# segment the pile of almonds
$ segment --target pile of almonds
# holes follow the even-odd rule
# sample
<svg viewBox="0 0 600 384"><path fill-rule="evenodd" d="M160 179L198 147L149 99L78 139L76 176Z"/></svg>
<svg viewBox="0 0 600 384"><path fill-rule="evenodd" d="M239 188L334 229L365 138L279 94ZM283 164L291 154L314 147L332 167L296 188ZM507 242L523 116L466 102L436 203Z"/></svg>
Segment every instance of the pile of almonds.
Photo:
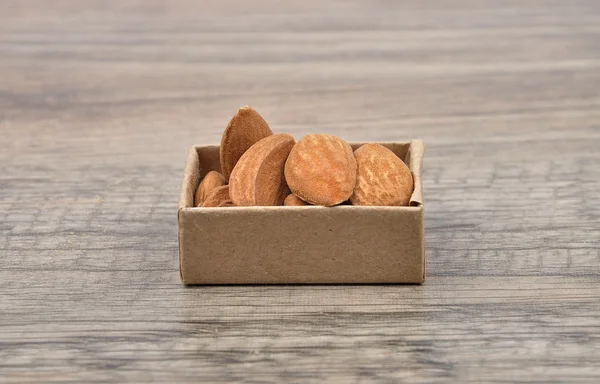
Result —
<svg viewBox="0 0 600 384"><path fill-rule="evenodd" d="M220 162L222 173L211 171L204 177L195 194L195 206L203 207L258 206L294 206L317 205L330 207L348 202L353 205L372 206L407 206L413 190L413 177L405 163L386 147L375 143L363 145L354 152L348 143L337 137L325 134L309 134L296 143L293 137L287 134L273 134L267 123L252 107L244 106L234 115L223 133L220 149Z"/></svg>

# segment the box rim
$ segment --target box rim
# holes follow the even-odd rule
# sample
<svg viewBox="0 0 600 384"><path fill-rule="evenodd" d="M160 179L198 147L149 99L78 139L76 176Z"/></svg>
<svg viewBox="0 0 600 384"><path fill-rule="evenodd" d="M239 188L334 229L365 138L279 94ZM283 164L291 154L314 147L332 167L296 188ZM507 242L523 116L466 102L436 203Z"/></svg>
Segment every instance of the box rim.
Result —
<svg viewBox="0 0 600 384"><path fill-rule="evenodd" d="M224 210L228 210L232 212L239 211L291 211L295 210L300 211L321 209L319 210L359 210L363 211L367 210L378 211L384 210L403 211L408 211L423 210L423 205L413 206L364 206L343 205L332 207L316 206L256 206L234 207L184 207L178 210L183 211L201 212L203 213L216 211L223 212Z"/></svg>

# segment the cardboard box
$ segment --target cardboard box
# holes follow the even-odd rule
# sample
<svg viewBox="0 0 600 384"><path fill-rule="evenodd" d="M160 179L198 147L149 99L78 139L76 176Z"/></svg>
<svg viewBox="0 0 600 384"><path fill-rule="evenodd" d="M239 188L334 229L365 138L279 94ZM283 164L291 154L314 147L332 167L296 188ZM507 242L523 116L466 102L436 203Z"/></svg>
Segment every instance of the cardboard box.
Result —
<svg viewBox="0 0 600 384"><path fill-rule="evenodd" d="M180 273L183 284L270 284L293 283L423 283L425 276L424 219L421 174L424 147L422 141L416 140L409 143L381 143L404 160L413 173L415 186L409 207L364 207L345 205L331 208L314 206L302 207L253 207L193 208L194 193L201 179L211 170L220 171L218 146L196 146L190 150L181 187L178 212ZM354 150L362 144L352 144Z"/></svg>

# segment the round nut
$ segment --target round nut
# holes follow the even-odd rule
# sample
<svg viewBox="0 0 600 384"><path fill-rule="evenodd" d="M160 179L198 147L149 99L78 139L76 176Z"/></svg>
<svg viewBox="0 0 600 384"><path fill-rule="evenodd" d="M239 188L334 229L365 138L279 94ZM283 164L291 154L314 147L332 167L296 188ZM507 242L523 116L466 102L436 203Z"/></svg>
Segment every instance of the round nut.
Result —
<svg viewBox="0 0 600 384"><path fill-rule="evenodd" d="M312 134L304 137L296 144L290 153L285 168L285 176L291 191L303 200L314 205L331 206L337 205L349 199L352 194L356 184L357 170L357 165L350 145L338 137L322 134Z"/></svg>
<svg viewBox="0 0 600 384"><path fill-rule="evenodd" d="M207 197L205 201L202 203L201 207L215 207L230 206L234 206L230 198L230 187L227 185L219 187L215 188Z"/></svg>
<svg viewBox="0 0 600 384"><path fill-rule="evenodd" d="M413 177L411 171L403 161L393 152L389 149L379 144L365 144L356 150L354 153L358 165L357 180L356 187L353 195L350 199L353 205L376 206L404 206L408 205L413 191Z"/></svg>
<svg viewBox="0 0 600 384"><path fill-rule="evenodd" d="M235 114L227 126L222 137L220 148L220 160L221 170L226 180L229 180L232 171L243 154L253 145L260 140L273 134L265 120L252 108L248 106L244 106Z"/></svg>
<svg viewBox="0 0 600 384"><path fill-rule="evenodd" d="M283 205L286 206L307 206L311 204L309 204L293 194L289 194L284 201Z"/></svg>
<svg viewBox="0 0 600 384"><path fill-rule="evenodd" d="M238 206L280 206L290 192L284 177L284 167L288 156L295 143L293 136L285 134L277 134L263 138L246 151L240 159L231 174L230 181L230 193L232 201Z"/></svg>
<svg viewBox="0 0 600 384"><path fill-rule="evenodd" d="M200 206L206 199L211 192L216 188L226 185L225 179L223 175L216 171L210 171L204 178L200 183L196 191L194 203L196 207Z"/></svg>

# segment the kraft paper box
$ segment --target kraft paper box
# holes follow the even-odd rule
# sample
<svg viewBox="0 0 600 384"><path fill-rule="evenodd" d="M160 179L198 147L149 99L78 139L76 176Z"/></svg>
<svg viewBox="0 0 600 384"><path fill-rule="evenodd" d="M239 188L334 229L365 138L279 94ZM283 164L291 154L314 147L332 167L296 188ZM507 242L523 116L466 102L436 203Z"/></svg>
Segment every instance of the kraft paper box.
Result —
<svg viewBox="0 0 600 384"><path fill-rule="evenodd" d="M314 206L298 207L246 207L194 208L194 193L200 181L211 170L220 171L218 146L196 146L189 152L179 199L178 224L180 274L183 284L266 284L307 283L423 283L425 278L424 222L422 183L421 177L424 147L422 141L416 140L409 143L381 143L404 160L413 173L415 187L408 207L363 207L344 205L330 208ZM354 150L362 144L352 144Z"/></svg>

